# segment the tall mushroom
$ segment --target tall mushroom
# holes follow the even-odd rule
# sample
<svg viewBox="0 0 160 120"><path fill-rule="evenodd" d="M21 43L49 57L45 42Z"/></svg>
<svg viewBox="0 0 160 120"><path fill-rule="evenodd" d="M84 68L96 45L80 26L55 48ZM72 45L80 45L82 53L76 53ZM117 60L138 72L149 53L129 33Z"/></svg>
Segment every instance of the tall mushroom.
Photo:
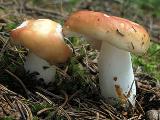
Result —
<svg viewBox="0 0 160 120"><path fill-rule="evenodd" d="M62 28L60 24L48 19L39 19L37 20L29 20L25 21L19 26L11 31L11 38L13 39L14 43L18 43L24 46L29 49L29 53L27 57L25 62L24 67L27 71L33 72L37 72L39 73L38 78L42 78L46 84L52 81L54 81L55 77L55 73L56 69L54 65L58 63L62 63L66 61L70 57L72 52L69 46L64 43L62 32Z"/></svg>
<svg viewBox="0 0 160 120"><path fill-rule="evenodd" d="M92 40L96 40L101 47L100 50L100 54L98 62L99 70L100 85L101 93L106 99L110 104L114 105L118 102L126 105L127 101L129 100L131 104L135 105L134 104L136 93L136 88L135 84L133 71L131 59L130 52L137 54L144 54L147 50L149 46L150 40L149 35L143 27L138 24L123 18L108 15L103 13L91 11L78 11L69 16L64 25L63 32L66 35L80 34Z"/></svg>

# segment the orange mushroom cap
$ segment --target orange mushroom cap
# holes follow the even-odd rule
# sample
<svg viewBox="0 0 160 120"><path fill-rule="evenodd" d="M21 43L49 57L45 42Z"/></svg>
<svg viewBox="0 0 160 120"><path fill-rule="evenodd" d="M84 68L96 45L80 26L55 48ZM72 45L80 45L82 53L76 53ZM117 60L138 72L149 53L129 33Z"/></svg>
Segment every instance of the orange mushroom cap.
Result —
<svg viewBox="0 0 160 120"><path fill-rule="evenodd" d="M135 53L140 54L145 53L149 47L150 39L150 38L147 32L142 26L138 24L123 18L112 16L99 12L89 11L79 11L74 13L69 16L64 25L63 30L64 35L71 35L77 33L89 38L90 39L95 40L99 43L97 44L100 45L102 41L108 42L110 44L118 48Z"/></svg>
<svg viewBox="0 0 160 120"><path fill-rule="evenodd" d="M71 48L67 45L65 43L63 39L62 32L61 34L62 28L60 24L48 19L39 19L37 20L28 20L24 22L19 26L11 31L11 37L15 43L19 43L30 50L32 52L42 58L49 62L51 64L62 63L64 62L71 56L72 52Z"/></svg>

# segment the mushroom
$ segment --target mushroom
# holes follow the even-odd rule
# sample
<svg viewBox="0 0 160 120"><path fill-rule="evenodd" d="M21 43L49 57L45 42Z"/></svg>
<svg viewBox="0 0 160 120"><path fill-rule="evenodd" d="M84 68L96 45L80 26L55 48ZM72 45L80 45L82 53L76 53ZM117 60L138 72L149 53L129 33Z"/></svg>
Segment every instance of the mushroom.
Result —
<svg viewBox="0 0 160 120"><path fill-rule="evenodd" d="M121 103L121 105L128 105L128 100L133 106L135 102L136 91L136 87L134 79L134 75L132 65L130 52L140 55L145 53L149 47L150 39L148 34L144 28L138 24L123 18L108 15L100 12L88 11L78 11L69 16L64 25L63 30L64 35L70 36L76 33L84 36L92 40L96 40L99 46L96 48L98 49L100 45L100 54L98 62L99 70L99 78L101 94L105 98L107 102L111 103L112 105L116 105L117 103Z"/></svg>
<svg viewBox="0 0 160 120"><path fill-rule="evenodd" d="M25 60L24 66L25 70L31 72L37 72L40 74L36 77L39 79L42 78L46 84L47 84L52 81L54 82L56 69L55 64L60 63L64 63L71 56L72 52L72 51L69 46L64 43L62 32L62 28L60 24L48 19L40 19L36 20L28 20L24 21L21 25L11 31L11 39L12 37L14 43L17 43L22 45L29 49L29 53L26 57L26 62Z"/></svg>

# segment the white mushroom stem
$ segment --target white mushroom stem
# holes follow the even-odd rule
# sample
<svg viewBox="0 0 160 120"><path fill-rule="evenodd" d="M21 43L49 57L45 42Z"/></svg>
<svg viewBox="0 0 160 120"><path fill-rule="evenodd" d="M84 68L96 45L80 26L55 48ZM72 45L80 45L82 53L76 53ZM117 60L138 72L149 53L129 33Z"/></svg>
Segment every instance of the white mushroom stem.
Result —
<svg viewBox="0 0 160 120"><path fill-rule="evenodd" d="M133 106L135 102L136 88L134 80L134 76L132 66L131 58L130 53L123 50L117 48L111 45L106 42L103 42L101 48L100 57L98 62L99 68L100 86L102 96L104 96L105 97L107 102L112 103L110 104L114 105L118 102L123 103L125 104L128 99Z"/></svg>
<svg viewBox="0 0 160 120"><path fill-rule="evenodd" d="M55 80L56 67L53 65L51 66L48 62L34 54L35 53L30 52L26 57L26 62L25 60L24 66L25 70L31 72L29 73L38 72L39 74L38 76L37 74L37 79L38 79L42 78L47 85L49 82L54 82Z"/></svg>

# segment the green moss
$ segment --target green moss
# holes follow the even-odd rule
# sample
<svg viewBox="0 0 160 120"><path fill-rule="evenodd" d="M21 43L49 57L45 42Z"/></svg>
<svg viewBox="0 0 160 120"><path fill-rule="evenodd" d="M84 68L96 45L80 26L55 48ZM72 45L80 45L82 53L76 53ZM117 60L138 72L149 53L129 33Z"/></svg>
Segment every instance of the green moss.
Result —
<svg viewBox="0 0 160 120"><path fill-rule="evenodd" d="M0 120L14 120L14 118L10 116L4 116L6 117L0 118Z"/></svg>
<svg viewBox="0 0 160 120"><path fill-rule="evenodd" d="M151 45L146 55L144 56L139 56L133 55L132 59L133 61L133 65L135 68L140 67L142 71L143 72L144 72L150 75L159 80L160 80L160 45L153 43L151 43Z"/></svg>

